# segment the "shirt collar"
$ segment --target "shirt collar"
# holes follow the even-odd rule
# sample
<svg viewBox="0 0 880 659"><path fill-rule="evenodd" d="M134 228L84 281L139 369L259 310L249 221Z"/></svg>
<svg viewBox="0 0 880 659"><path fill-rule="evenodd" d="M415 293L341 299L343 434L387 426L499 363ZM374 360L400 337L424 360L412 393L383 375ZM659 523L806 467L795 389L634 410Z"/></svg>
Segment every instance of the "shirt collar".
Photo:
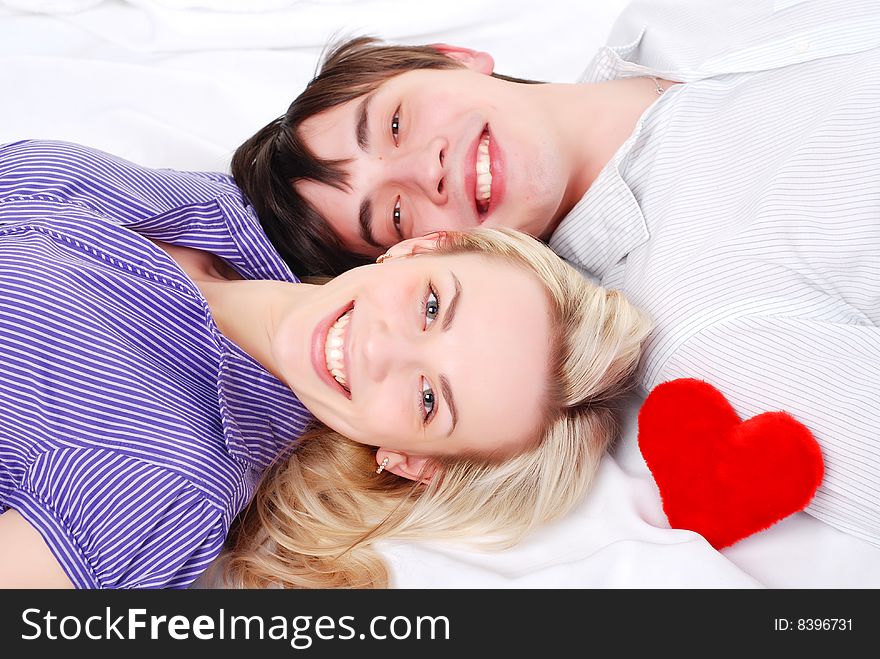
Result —
<svg viewBox="0 0 880 659"><path fill-rule="evenodd" d="M271 279L285 281L299 281L268 239L252 206L246 203L236 188L236 198L219 197L217 201L224 211L223 216L226 221L226 234L223 238L232 242L234 248L226 258L241 274L250 279Z"/></svg>
<svg viewBox="0 0 880 659"><path fill-rule="evenodd" d="M646 241L649 235L643 214L629 187L621 176L619 166L620 157L616 156L600 173L587 192L566 216L551 237L549 243L552 249L563 258L600 279L604 278L611 268L632 250ZM630 142L627 142L617 154L622 157L624 149L628 152Z"/></svg>
<svg viewBox="0 0 880 659"><path fill-rule="evenodd" d="M642 27L636 38L629 42L618 46L609 45L601 47L577 82L594 83L629 77L653 76L683 82L692 82L728 71L721 70L687 67L656 54L652 59L654 66L638 63L644 59L642 43L649 27Z"/></svg>
<svg viewBox="0 0 880 659"><path fill-rule="evenodd" d="M211 190L212 196L209 201L185 206L179 211L133 223L130 228L150 238L213 253L232 265L246 279L269 279L283 281L297 281L291 270L267 237L252 206L247 202L231 177L219 174L211 174L213 184L219 187L219 193ZM205 203L211 204L210 212L199 212Z"/></svg>
<svg viewBox="0 0 880 659"><path fill-rule="evenodd" d="M565 217L550 237L549 244L556 253L577 267L602 280L611 268L635 248L647 241L649 234L643 214L631 190L622 175L628 156L642 129L642 117L633 132L602 170L585 194ZM636 55L645 32L643 28L635 40L623 45L602 47L581 78L581 82L594 83L632 76L657 75L654 71L629 60Z"/></svg>
<svg viewBox="0 0 880 659"><path fill-rule="evenodd" d="M228 197L217 197L217 203L223 210L223 217L226 222L226 228L217 236L224 242L229 243L232 248L221 255L244 276L249 279L273 279L281 281L298 281L264 232L253 206L245 202L235 187L236 196L232 198Z"/></svg>
<svg viewBox="0 0 880 659"><path fill-rule="evenodd" d="M646 67L635 63L634 59L645 33L644 27L635 40L629 43L618 46L604 46L599 50L578 81L582 83L594 83L612 80L622 77L645 75L655 75L656 73Z"/></svg>

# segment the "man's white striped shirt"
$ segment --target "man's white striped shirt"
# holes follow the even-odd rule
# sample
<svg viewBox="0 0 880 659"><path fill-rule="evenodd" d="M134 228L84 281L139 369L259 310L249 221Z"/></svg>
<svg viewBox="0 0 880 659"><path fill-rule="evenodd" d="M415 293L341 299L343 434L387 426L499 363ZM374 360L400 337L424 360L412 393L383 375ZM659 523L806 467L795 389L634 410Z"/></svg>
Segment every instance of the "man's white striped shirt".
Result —
<svg viewBox="0 0 880 659"><path fill-rule="evenodd" d="M880 21L880 2L752 2L751 15L743 3L652 2L634 6L619 21L610 46L601 50L583 80L598 81L633 75L658 75L687 83L673 86L644 113L634 132L550 239L550 244L561 255L649 311L656 323L641 368L641 382L648 390L669 379L694 376L719 387L743 419L770 410L785 410L809 427L823 448L826 478L807 512L849 533L880 545L880 46L880 32L863 29ZM723 44L719 26L736 26Z"/></svg>

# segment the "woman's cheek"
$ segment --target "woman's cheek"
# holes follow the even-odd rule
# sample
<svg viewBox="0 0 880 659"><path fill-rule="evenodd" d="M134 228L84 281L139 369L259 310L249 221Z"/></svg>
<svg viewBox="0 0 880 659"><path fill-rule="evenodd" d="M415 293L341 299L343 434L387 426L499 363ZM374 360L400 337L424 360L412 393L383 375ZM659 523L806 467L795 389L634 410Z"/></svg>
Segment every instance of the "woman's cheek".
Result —
<svg viewBox="0 0 880 659"><path fill-rule="evenodd" d="M400 406L400 400L396 405L387 386L383 388L381 394L372 398L369 413L365 419L365 425L378 441L387 440L398 435L400 420L399 410Z"/></svg>

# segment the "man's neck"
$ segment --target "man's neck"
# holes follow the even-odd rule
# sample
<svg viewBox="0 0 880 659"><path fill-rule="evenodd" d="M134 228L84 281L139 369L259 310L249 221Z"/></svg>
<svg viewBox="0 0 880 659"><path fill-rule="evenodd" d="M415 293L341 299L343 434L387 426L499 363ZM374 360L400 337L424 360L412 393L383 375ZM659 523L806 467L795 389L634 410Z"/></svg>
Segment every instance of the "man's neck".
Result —
<svg viewBox="0 0 880 659"><path fill-rule="evenodd" d="M551 233L593 184L601 171L632 133L640 117L651 104L658 99L657 84L652 77L628 78L593 84L551 84L538 86L542 104L546 107L548 119L558 127L562 151L559 155L567 164L567 170L570 174L562 201L551 225ZM658 81L665 90L671 83L667 81Z"/></svg>

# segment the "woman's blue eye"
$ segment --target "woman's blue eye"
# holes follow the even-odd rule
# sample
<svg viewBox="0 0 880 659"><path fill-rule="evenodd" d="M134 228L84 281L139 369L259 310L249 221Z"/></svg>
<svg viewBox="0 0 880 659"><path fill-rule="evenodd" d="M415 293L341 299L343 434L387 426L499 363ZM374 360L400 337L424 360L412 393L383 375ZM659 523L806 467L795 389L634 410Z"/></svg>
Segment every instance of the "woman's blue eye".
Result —
<svg viewBox="0 0 880 659"><path fill-rule="evenodd" d="M428 282L426 294L423 300L423 304L425 320L425 330L432 324L439 314L440 308L440 303L431 283ZM436 403L435 399L435 395L427 380L423 377L421 380L421 387L419 405L422 411L423 417L423 421L427 422L433 415Z"/></svg>
<svg viewBox="0 0 880 659"><path fill-rule="evenodd" d="M440 306L439 305L439 301L432 288L430 289L425 304L425 308L426 328L436 319L439 313Z"/></svg>
<svg viewBox="0 0 880 659"><path fill-rule="evenodd" d="M399 123L400 107L395 112L392 118L391 125L391 130L392 136L395 146L398 145Z"/></svg>
<svg viewBox="0 0 880 659"><path fill-rule="evenodd" d="M434 393L426 379L422 377L421 405L423 412L423 420L426 421L432 417L435 406L435 400Z"/></svg>

